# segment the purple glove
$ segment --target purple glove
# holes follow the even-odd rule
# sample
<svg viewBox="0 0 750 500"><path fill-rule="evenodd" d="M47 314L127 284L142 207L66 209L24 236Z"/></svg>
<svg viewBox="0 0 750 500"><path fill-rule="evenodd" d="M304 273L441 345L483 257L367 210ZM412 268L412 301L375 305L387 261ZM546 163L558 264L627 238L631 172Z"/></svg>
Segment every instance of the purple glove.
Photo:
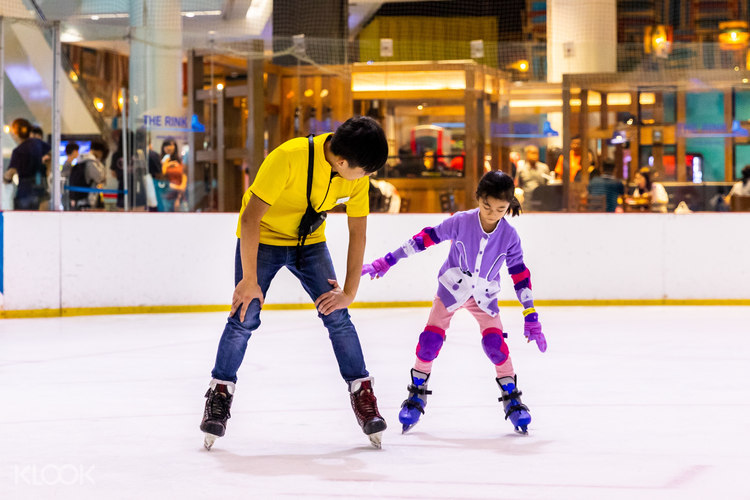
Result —
<svg viewBox="0 0 750 500"><path fill-rule="evenodd" d="M524 335L527 339L528 342L535 341L540 351L545 352L547 348L547 344L546 339L542 331L542 327L538 320L538 315L536 312L529 314L525 317L524 328Z"/></svg>
<svg viewBox="0 0 750 500"><path fill-rule="evenodd" d="M369 274L371 279L383 277L390 268L392 266L387 262L385 257L382 257L375 260L370 264L364 264L362 270L362 276Z"/></svg>

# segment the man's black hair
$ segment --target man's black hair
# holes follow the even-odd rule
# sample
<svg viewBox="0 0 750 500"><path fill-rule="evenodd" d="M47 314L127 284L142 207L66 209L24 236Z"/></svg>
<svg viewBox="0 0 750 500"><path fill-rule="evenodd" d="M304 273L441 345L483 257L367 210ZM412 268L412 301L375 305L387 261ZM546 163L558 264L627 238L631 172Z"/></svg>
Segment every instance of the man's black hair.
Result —
<svg viewBox="0 0 750 500"><path fill-rule="evenodd" d="M645 189L646 191L650 191L652 187L651 177L649 172L644 170L642 170L637 173L640 174L645 180Z"/></svg>
<svg viewBox="0 0 750 500"><path fill-rule="evenodd" d="M608 158L602 160L602 172L605 174L613 174L616 168L615 160Z"/></svg>
<svg viewBox="0 0 750 500"><path fill-rule="evenodd" d="M750 180L750 165L746 165L741 172L743 186L747 184Z"/></svg>
<svg viewBox="0 0 750 500"><path fill-rule="evenodd" d="M368 173L372 173L383 167L387 160L388 154L388 144L383 130L374 119L364 116L350 118L339 127L332 136L330 148L332 153L345 159L349 164L349 168L360 167Z"/></svg>
<svg viewBox="0 0 750 500"><path fill-rule="evenodd" d="M32 124L29 121L23 118L16 118L12 123L11 128L16 135L22 140L28 139L30 136Z"/></svg>
<svg viewBox="0 0 750 500"><path fill-rule="evenodd" d="M65 151L66 155L70 155L71 154L75 151L79 151L79 147L78 143L74 142L70 142L65 146Z"/></svg>
<svg viewBox="0 0 750 500"><path fill-rule="evenodd" d="M30 133L33 134L43 137L43 130L40 126L35 124L36 125L32 125L30 129Z"/></svg>
<svg viewBox="0 0 750 500"><path fill-rule="evenodd" d="M97 138L92 140L90 148L91 151L98 151L102 152L102 156L101 161L104 162L109 154L109 148L106 142L103 139Z"/></svg>

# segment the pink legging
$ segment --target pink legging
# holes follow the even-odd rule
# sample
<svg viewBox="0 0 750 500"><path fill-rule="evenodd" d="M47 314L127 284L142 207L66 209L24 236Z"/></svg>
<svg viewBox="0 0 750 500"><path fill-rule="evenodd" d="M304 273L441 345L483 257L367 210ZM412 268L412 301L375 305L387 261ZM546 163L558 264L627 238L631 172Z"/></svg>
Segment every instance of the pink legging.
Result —
<svg viewBox="0 0 750 500"><path fill-rule="evenodd" d="M502 324L499 315L494 318L479 308L474 299L470 298L466 303L459 308L468 310L478 322L481 333L490 328L495 328L502 331ZM450 312L446 308L440 299L436 295L428 320L427 325L436 327L444 331L448 330L452 318L456 311ZM504 362L495 366L498 379L499 378L508 376L513 377L515 374L510 355ZM414 368L424 373L431 373L432 365L434 361L423 361L416 357Z"/></svg>

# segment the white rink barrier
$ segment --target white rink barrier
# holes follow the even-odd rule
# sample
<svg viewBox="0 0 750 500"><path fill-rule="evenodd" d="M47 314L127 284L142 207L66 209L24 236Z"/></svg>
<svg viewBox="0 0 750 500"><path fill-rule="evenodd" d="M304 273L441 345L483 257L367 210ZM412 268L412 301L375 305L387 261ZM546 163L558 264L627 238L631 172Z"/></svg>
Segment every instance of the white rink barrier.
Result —
<svg viewBox="0 0 750 500"><path fill-rule="evenodd" d="M2 317L161 311L221 310L229 307L233 285L236 214L88 213L52 213L2 212ZM692 214L528 214L509 219L520 234L537 301L551 305L706 303L750 305L750 213L696 213ZM450 247L446 242L399 263L383 280L361 279L356 305L427 305L436 291L438 270ZM424 227L437 224L446 217L442 214L373 214L368 218L367 262L393 249ZM282 270L272 284L265 301L269 307L298 307L311 302L290 272ZM330 214L327 224L328 243L342 287L345 276L348 233L345 214ZM504 272L502 305L516 303L510 279Z"/></svg>

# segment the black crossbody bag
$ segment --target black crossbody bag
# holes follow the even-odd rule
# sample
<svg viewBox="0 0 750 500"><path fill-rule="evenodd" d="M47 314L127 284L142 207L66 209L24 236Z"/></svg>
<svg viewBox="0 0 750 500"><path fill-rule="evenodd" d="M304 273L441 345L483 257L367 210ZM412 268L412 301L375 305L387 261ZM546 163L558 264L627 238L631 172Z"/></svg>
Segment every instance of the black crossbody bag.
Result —
<svg viewBox="0 0 750 500"><path fill-rule="evenodd" d="M301 268L302 262L302 255L301 250L305 243L307 236L319 228L325 220L327 215L325 211L321 212L317 212L312 205L310 200L313 176L314 156L314 151L313 134L308 136L309 145L308 166L306 198L307 196L307 208L301 220L298 230L297 255L296 257L297 265L297 269Z"/></svg>

